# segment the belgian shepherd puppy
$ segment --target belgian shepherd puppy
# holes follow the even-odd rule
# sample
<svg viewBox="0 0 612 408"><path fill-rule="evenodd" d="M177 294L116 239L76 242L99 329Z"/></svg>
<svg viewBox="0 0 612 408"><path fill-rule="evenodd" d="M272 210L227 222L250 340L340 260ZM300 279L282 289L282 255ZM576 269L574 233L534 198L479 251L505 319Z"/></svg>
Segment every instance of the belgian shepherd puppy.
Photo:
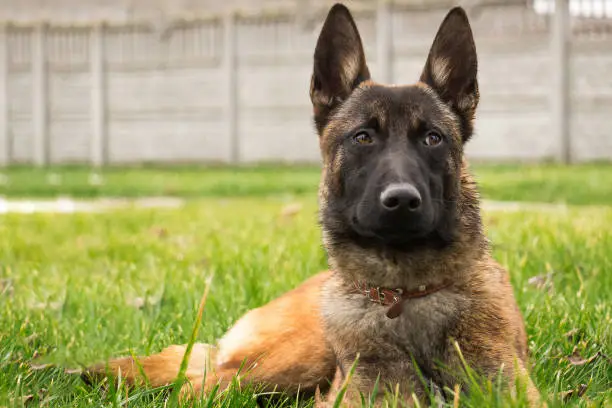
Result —
<svg viewBox="0 0 612 408"><path fill-rule="evenodd" d="M197 344L186 375L192 381L189 390L202 391L216 383L227 384L244 363L243 381L288 392L327 391L331 400L357 361L344 401L360 403L360 394L369 395L378 380L381 397L384 389L398 390L406 401L426 398L428 384L434 384L440 389L452 389L458 384L469 393L469 385L461 374L466 364L489 379L501 373L510 387L523 379L531 405L537 405L540 396L528 376L528 353L524 324L506 271L492 259L481 221L478 193L463 156L464 145L473 134L473 121L479 100L476 49L468 19L462 7L453 8L441 24L418 82L408 86L391 86L375 83L370 77L359 32L348 8L336 3L329 12L316 46L310 92L323 162L319 196L323 241L329 257L330 271L320 273L289 293L243 316L215 347ZM155 355L141 358L138 365L128 357L90 368L90 372L121 371L124 378L134 381L144 372L153 386L171 382L177 374L185 346L172 346Z"/></svg>

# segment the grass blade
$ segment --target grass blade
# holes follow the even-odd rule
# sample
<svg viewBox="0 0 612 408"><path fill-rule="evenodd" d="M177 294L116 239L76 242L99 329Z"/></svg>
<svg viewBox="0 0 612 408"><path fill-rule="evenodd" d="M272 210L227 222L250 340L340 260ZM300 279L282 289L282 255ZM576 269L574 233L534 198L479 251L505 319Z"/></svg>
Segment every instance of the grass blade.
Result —
<svg viewBox="0 0 612 408"><path fill-rule="evenodd" d="M202 298L201 298L197 314L192 330L191 336L186 348L177 377L173 385L173 390L170 399L174 406L178 405L179 395L182 387L186 380L186 374L192 350L197 338L197 336L202 319L207 298L213 278L212 276L206 280L206 284Z"/></svg>

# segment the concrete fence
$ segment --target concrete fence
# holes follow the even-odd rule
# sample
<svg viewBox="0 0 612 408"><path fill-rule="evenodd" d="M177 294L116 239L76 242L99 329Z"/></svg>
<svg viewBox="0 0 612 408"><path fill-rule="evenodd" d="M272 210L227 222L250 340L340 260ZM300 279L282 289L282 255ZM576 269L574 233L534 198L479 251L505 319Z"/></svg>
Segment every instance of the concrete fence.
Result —
<svg viewBox="0 0 612 408"><path fill-rule="evenodd" d="M296 10L183 17L171 16L162 24L157 21L106 22L61 26L51 23L3 22L0 28L0 164L89 163L95 165L149 162L243 163L269 161L318 162L318 142L312 124L308 93L315 41L326 10L306 13ZM479 54L481 98L475 136L467 149L469 157L486 160L545 160L582 161L612 158L612 3L601 12L571 13L568 0L518 2L509 0L472 3L468 8ZM451 3L435 2L436 6L409 6L383 1L354 9L373 77L383 82L412 83L418 78L437 28Z"/></svg>

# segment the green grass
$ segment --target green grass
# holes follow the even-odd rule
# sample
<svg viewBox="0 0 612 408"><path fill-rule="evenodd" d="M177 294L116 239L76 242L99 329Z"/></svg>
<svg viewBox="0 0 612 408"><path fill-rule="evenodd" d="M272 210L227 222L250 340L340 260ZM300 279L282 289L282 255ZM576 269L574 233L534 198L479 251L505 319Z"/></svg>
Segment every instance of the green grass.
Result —
<svg viewBox="0 0 612 408"><path fill-rule="evenodd" d="M136 390L127 395L126 389L104 391L86 386L81 380L58 369L33 370L29 365L34 361L72 367L97 362L111 356L154 353L168 345L188 342L207 277L214 275L197 341L213 343L246 311L263 304L295 286L327 265L320 241L320 232L316 224L316 203L314 197L298 198L304 209L291 219L280 215L287 201L281 197L192 199L184 209L126 209L110 213L67 215L5 215L0 217L0 406L18 406L27 399L31 406L124 406L129 397L129 406L164 406L168 393ZM486 213L487 230L494 243L496 259L509 268L517 297L526 319L534 365L533 378L543 393L554 394L588 384L585 395L569 400L569 406L605 406L612 401L612 363L601 356L584 365L572 365L567 359L575 349L584 359L601 353L612 357L612 207L574 207L565 212ZM233 390L212 406L256 406L252 392ZM485 392L464 406L505 406L495 392ZM551 288L538 288L528 283L530 278L551 273ZM306 180L316 181L314 173L297 171ZM189 170L194 186L201 173ZM145 299L143 307L134 307L137 298ZM496 168L496 175L514 171ZM267 176L283 178L275 170ZM282 406L295 406L295 402L287 401ZM603 172L596 167L587 171Z"/></svg>
<svg viewBox="0 0 612 408"><path fill-rule="evenodd" d="M267 195L315 193L318 185L320 170L316 167L261 166L251 167L191 167L178 166L166 167L106 168L96 172L103 184L97 184L91 170L84 167L62 167L46 169L27 167L10 167L1 172L4 176L4 184L0 182L0 195L11 197L52 197L60 195L67 195L86 198L107 196L132 197L153 196L204 197L269 196Z"/></svg>
<svg viewBox="0 0 612 408"><path fill-rule="evenodd" d="M30 167L11 167L0 171L0 196L15 197L54 197L60 195L69 195L77 197L89 197L110 196L133 197L157 195L189 197L248 196L264 196L290 194L295 195L314 195L318 186L320 169L316 167L259 166L238 168L226 167L170 167L108 168L99 171L101 178L91 177L92 170L82 167L60 167L45 169L34 169ZM484 198L498 200L560 202L571 204L612 204L612 164L587 164L568 167L549 164L545 165L473 165Z"/></svg>
<svg viewBox="0 0 612 408"><path fill-rule="evenodd" d="M482 192L485 198L507 201L531 201L563 203L577 205L612 205L612 164L601 163L603 164L587 164L571 166L547 165L519 165L474 166L474 172L481 187Z"/></svg>

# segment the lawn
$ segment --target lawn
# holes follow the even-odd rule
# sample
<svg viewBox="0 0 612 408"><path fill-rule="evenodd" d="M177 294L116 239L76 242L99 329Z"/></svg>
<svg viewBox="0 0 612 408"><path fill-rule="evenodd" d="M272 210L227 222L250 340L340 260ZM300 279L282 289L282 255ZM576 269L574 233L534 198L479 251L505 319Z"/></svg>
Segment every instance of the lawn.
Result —
<svg viewBox="0 0 612 408"><path fill-rule="evenodd" d="M126 406L164 406L167 393L110 388L106 391L86 386L77 376L64 373L61 368L40 367L49 363L70 368L97 362L110 356L154 353L168 345L188 342L207 277L214 275L197 341L213 343L245 312L276 297L326 266L326 257L321 247L314 193L318 175L308 167L283 173L277 168L249 170L152 169L104 172L105 183L96 194L86 191L88 170L60 169L63 188L47 182L42 170L10 169L3 173L12 179L6 196L50 196L56 189L75 195L171 194L192 197L182 209L123 209L97 214L8 214L0 216L0 406ZM510 270L516 294L528 327L534 379L541 392L553 395L574 390L573 396L564 396L570 406L608 406L612 401L612 230L612 207L599 205L515 212L485 211L486 231L493 241L495 257ZM477 167L487 198L503 198L515 200L606 204L612 196L612 183L580 186L579 179L610 180L609 166L584 166L574 169L500 167ZM229 393L217 406L255 406L253 395L247 391ZM302 209L293 216L282 215L285 206L299 203ZM537 180L549 182L539 188L528 187ZM24 180L28 189L14 180ZM282 406L296 406L290 400Z"/></svg>
<svg viewBox="0 0 612 408"><path fill-rule="evenodd" d="M253 167L169 167L109 168L95 172L83 167L56 167L37 169L29 167L11 167L0 171L0 196L15 197L54 197L60 195L68 195L85 198L107 196L131 197L146 196L174 196L191 198L204 197L219 197L287 195L287 194L313 196L318 186L320 170L317 166L305 166L293 167L268 165ZM477 177L484 197L493 200L556 202L571 204L597 204L612 205L612 164L583 164L570 167L551 164L537 165L474 165L473 170Z"/></svg>

